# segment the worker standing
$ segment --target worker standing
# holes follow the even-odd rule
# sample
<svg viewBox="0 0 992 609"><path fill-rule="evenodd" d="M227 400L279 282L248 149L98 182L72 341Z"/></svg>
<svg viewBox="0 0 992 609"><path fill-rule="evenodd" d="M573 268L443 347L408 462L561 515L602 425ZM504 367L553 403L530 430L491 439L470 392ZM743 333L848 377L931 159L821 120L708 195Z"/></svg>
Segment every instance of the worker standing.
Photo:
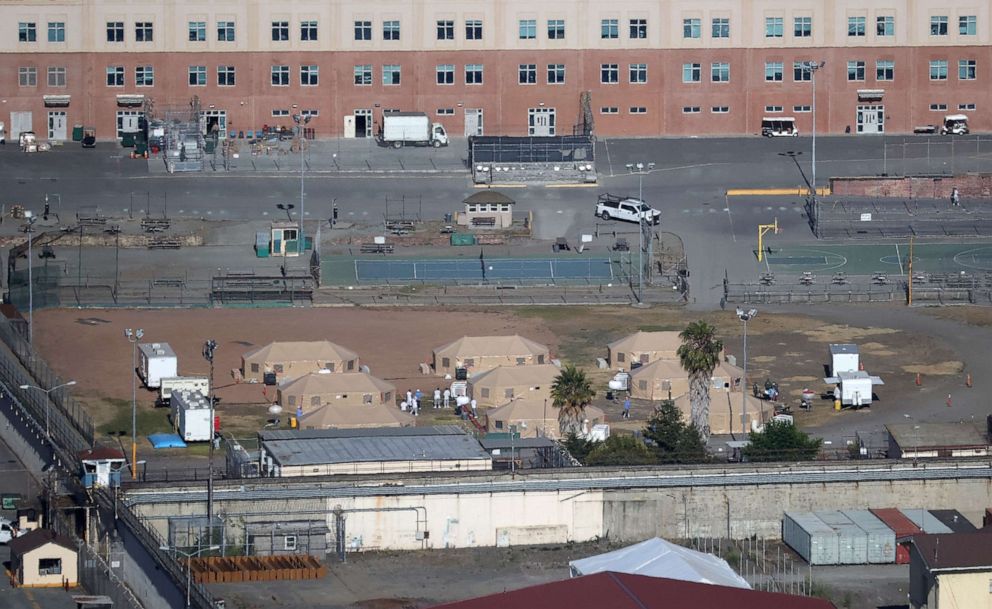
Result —
<svg viewBox="0 0 992 609"><path fill-rule="evenodd" d="M951 200L952 206L960 206L960 197L958 188L953 188L951 194Z"/></svg>
<svg viewBox="0 0 992 609"><path fill-rule="evenodd" d="M443 405L446 410L450 404L451 393L450 389L446 388L443 393Z"/></svg>
<svg viewBox="0 0 992 609"><path fill-rule="evenodd" d="M441 392L439 387L436 387L434 391L433 398L433 409L437 409L441 408Z"/></svg>
<svg viewBox="0 0 992 609"><path fill-rule="evenodd" d="M630 415L631 401L629 396L627 396L624 401L623 406L623 413L622 418L629 419Z"/></svg>
<svg viewBox="0 0 992 609"><path fill-rule="evenodd" d="M473 398L470 403L471 408L473 417L476 417L477 407L477 403L475 399Z"/></svg>

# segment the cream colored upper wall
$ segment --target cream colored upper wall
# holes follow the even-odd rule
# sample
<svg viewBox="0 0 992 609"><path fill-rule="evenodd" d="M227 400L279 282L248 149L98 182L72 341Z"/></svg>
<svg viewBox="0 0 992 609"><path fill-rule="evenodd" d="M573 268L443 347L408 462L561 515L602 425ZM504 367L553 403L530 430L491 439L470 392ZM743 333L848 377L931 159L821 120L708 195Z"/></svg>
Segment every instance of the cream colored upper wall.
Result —
<svg viewBox="0 0 992 609"><path fill-rule="evenodd" d="M583 0L511 1L496 3L480 0L384 0L374 3L345 0L294 0L277 4L256 0L167 0L151 4L136 0L38 1L0 1L0 52L121 52L160 51L185 52L338 50L342 51L479 50L514 49L658 49L871 46L936 46L989 44L992 39L992 10L987 0L711 0L632 0L620 4ZM17 42L17 23L31 20L38 25L38 41L30 44ZM894 15L896 36L879 38L875 33L876 16ZM134 42L134 22L154 22L154 42ZM66 22L66 43L47 43L47 22ZM125 22L125 43L106 43L107 21ZM805 16L813 18L812 37L798 38L793 35L793 19ZM784 30L782 38L765 38L765 17L782 17ZM977 36L958 35L958 16L977 16ZM236 42L217 41L217 22L235 21ZM730 19L730 39L714 39L711 34L713 18ZM867 35L855 38L847 36L848 17L865 17ZM455 21L455 40L436 40L436 21ZM289 21L290 41L271 41L271 22ZM948 16L948 36L930 36L930 16ZM300 40L300 21L318 20L318 41ZM372 41L354 41L354 21L372 21ZM206 21L206 42L188 41L188 22ZM483 21L483 40L466 40L465 23L469 18ZM383 41L383 21L400 20L400 41ZM519 21L536 19L537 37L531 41L519 39ZM630 39L630 19L647 19L647 39ZM700 19L701 38L683 38L683 19ZM548 19L565 20L565 39L548 39ZM618 20L619 38L602 39L601 23L605 18Z"/></svg>
<svg viewBox="0 0 992 609"><path fill-rule="evenodd" d="M931 599L936 595L936 599L931 600L931 608L936 609L980 609L992 606L990 599L990 587L992 580L992 575L988 572L980 572L976 573L940 573L937 578L937 584L931 591Z"/></svg>

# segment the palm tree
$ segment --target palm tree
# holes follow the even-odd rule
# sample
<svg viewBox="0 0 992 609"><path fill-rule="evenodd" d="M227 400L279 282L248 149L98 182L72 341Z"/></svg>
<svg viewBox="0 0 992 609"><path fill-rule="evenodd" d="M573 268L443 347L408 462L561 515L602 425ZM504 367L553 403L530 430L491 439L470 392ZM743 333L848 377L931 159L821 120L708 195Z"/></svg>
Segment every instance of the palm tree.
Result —
<svg viewBox="0 0 992 609"><path fill-rule="evenodd" d="M682 342L677 351L682 367L689 374L690 387L691 423L699 430L705 443L710 436L709 415L710 398L709 391L713 372L719 362L720 353L723 348L722 342L715 337L716 328L703 321L691 322L679 336Z"/></svg>
<svg viewBox="0 0 992 609"><path fill-rule="evenodd" d="M553 406L559 410L558 417L561 436L565 437L571 434L579 434L581 430L581 425L585 417L585 408L591 401L595 394L590 382L583 371L579 370L573 365L567 365L556 377L551 388L551 395L553 402Z"/></svg>

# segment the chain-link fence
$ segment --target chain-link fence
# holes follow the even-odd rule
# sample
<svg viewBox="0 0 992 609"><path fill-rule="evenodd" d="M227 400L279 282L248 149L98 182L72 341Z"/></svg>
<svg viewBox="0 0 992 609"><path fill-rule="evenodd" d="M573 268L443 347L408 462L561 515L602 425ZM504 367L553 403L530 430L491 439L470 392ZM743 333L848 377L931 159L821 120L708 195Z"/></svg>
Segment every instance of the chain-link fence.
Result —
<svg viewBox="0 0 992 609"><path fill-rule="evenodd" d="M120 569L120 557L110 556L110 564L95 549L81 542L78 547L79 581L90 594L110 597L115 609L142 609L141 603L115 572L115 562L116 570Z"/></svg>
<svg viewBox="0 0 992 609"><path fill-rule="evenodd" d="M946 201L930 201L891 199L851 200L837 201L820 199L807 199L806 209L812 231L818 238L865 239L900 237L943 237L948 236L971 237L992 235L992 211L982 206L960 207L952 206Z"/></svg>
<svg viewBox="0 0 992 609"><path fill-rule="evenodd" d="M882 141L883 165L882 174L893 176L904 176L937 174L954 175L969 172L987 172L992 170L992 139L979 136L967 137L922 136L914 138L901 138L901 141Z"/></svg>

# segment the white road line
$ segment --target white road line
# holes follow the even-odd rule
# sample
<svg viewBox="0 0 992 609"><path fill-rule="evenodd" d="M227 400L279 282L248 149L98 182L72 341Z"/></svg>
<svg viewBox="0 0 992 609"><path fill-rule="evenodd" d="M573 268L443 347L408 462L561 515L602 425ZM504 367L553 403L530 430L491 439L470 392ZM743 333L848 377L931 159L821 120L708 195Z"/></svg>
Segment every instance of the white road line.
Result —
<svg viewBox="0 0 992 609"><path fill-rule="evenodd" d="M733 242L737 243L736 242L736 238L733 221L731 209L730 210L729 197L725 197L725 205L726 205L725 209L727 213L732 235Z"/></svg>
<svg viewBox="0 0 992 609"><path fill-rule="evenodd" d="M611 157L609 149L608 140L604 139L604 145L607 155L607 159L610 175L612 178L614 175Z"/></svg>
<svg viewBox="0 0 992 609"><path fill-rule="evenodd" d="M900 275L904 274L903 264L902 263L898 244L895 244L897 259L900 269Z"/></svg>

